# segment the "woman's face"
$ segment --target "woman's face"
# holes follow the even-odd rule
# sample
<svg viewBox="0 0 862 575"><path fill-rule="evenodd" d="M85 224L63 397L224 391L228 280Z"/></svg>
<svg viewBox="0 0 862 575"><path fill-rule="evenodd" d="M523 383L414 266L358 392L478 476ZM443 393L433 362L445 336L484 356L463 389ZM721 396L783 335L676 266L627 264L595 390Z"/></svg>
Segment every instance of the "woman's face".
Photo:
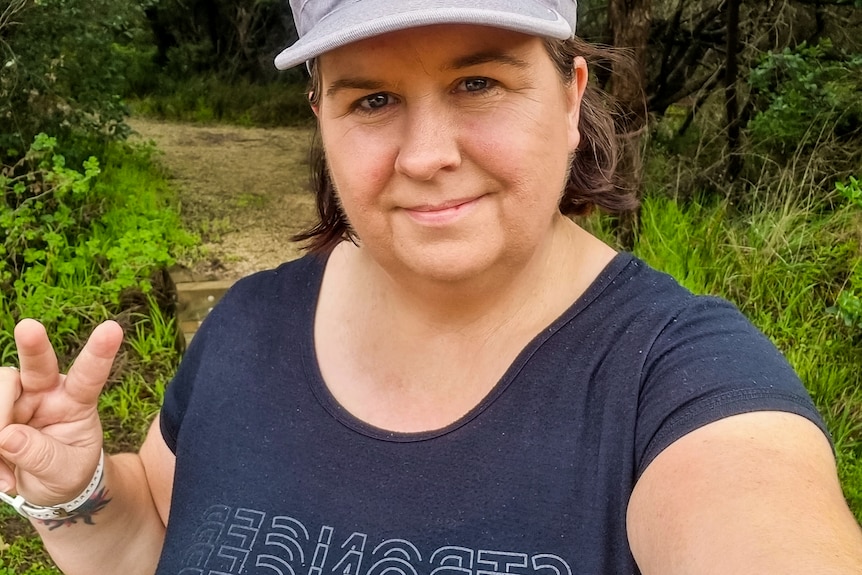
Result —
<svg viewBox="0 0 862 575"><path fill-rule="evenodd" d="M492 270L522 265L550 240L552 225L566 178L570 153L578 146L578 109L586 78L586 65L578 58L574 84L565 87L539 38L488 27L461 25L443 25L403 30L351 44L321 56L318 61L321 91L317 113L326 157L338 198L361 247L391 273L412 273L434 280L459 281Z"/></svg>

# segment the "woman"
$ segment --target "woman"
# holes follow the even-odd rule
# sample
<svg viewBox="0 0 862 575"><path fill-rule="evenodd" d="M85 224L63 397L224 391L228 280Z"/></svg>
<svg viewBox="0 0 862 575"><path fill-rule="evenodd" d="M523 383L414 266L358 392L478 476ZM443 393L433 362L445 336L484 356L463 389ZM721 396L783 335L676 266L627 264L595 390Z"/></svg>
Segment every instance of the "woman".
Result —
<svg viewBox="0 0 862 575"><path fill-rule="evenodd" d="M24 497L16 502L30 517L66 573L437 573L860 573L862 537L842 497L824 428L796 377L771 345L726 302L693 296L629 255L618 254L563 215L603 201L597 187L612 161L592 108L586 108L587 66L574 48L575 4L545 0L446 0L432 3L406 0L297 0L292 3L301 39L275 60L283 68L308 62L315 81L310 100L319 123L326 168L318 191L322 222L309 234L315 254L241 281L213 311L188 351L140 453L98 458L102 440L95 403L122 337L115 323L99 326L68 375L61 377L43 329L27 320L15 330L22 372L2 369L0 453L9 464L0 479Z"/></svg>

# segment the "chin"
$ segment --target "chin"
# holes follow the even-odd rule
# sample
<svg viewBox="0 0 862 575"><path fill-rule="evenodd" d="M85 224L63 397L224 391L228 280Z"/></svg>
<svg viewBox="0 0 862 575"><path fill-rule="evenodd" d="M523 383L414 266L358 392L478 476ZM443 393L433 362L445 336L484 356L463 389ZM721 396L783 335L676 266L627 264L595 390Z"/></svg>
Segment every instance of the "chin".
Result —
<svg viewBox="0 0 862 575"><path fill-rule="evenodd" d="M474 243L467 246L436 246L432 249L425 249L418 253L411 250L412 253L399 254L406 267L412 275L436 282L453 284L476 279L481 279L484 274L494 274L494 269L502 263L502 251L488 246L479 246Z"/></svg>

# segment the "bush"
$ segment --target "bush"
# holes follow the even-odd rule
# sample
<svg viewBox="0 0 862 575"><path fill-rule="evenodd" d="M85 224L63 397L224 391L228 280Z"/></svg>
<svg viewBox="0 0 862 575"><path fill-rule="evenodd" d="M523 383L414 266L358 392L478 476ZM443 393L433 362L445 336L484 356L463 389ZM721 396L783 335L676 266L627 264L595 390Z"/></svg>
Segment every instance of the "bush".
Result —
<svg viewBox="0 0 862 575"><path fill-rule="evenodd" d="M313 116L308 102L305 83L283 81L266 84L257 84L242 80L236 80L230 83L214 76L197 76L181 82L175 82L167 78L162 78L162 85L155 91L139 99L130 101L130 106L134 113L166 120L174 120L206 123L213 122L225 122L239 125L272 127L281 126L305 126L313 123Z"/></svg>
<svg viewBox="0 0 862 575"><path fill-rule="evenodd" d="M179 361L178 330L173 314L171 285L162 285L169 276L160 269L172 262L174 254L194 243L194 238L182 231L165 175L154 165L152 148L115 143L99 151L100 159L91 156L76 169L71 168L55 139L42 134L36 138L24 158L0 170L0 365L17 363L12 330L17 319L29 315L45 322L64 371L96 323L108 318L118 319L127 334L99 407L108 452L133 451L139 446L148 425L162 401L164 387ZM0 509L0 575L59 575L28 522L3 505Z"/></svg>
<svg viewBox="0 0 862 575"><path fill-rule="evenodd" d="M57 140L40 133L24 158L12 165L3 166L0 178L3 202L0 209L0 363L10 363L13 359L12 327L22 317L34 317L44 321L60 354L70 349L98 322L118 312L121 293L132 288L145 292L150 290L149 277L156 268L173 263L172 251L191 244L193 239L181 230L176 212L167 210L160 190L143 188L149 181L138 176L147 169L150 154L146 150L115 146L106 150L108 173L103 173L99 162L94 156L85 161L80 171L67 167L64 156L57 152Z"/></svg>
<svg viewBox="0 0 862 575"><path fill-rule="evenodd" d="M835 50L830 40L824 39L815 45L801 44L794 49L786 48L780 53L768 52L757 67L751 70L749 79L756 111L747 128L754 146L785 159L800 149L811 150L818 142L834 138L840 142L862 138L862 100L859 96L862 91L862 55L845 55Z"/></svg>
<svg viewBox="0 0 862 575"><path fill-rule="evenodd" d="M10 0L0 21L0 65L3 71L0 77L0 162L13 162L21 157L37 133L43 132L52 134L62 141L81 132L107 140L125 137L129 131L124 122L126 111L121 96L126 85L124 75L130 61L118 46L133 39L143 20L142 3L107 0Z"/></svg>

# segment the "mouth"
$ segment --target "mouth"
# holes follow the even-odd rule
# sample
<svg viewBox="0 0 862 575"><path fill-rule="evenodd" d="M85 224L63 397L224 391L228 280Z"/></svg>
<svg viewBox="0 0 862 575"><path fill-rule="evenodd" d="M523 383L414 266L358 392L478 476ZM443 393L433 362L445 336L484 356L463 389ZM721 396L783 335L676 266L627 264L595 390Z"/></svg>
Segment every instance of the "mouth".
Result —
<svg viewBox="0 0 862 575"><path fill-rule="evenodd" d="M412 219L418 222L426 224L442 224L449 223L470 211L480 201L483 196L479 197L456 199L434 204L421 204L403 209Z"/></svg>

